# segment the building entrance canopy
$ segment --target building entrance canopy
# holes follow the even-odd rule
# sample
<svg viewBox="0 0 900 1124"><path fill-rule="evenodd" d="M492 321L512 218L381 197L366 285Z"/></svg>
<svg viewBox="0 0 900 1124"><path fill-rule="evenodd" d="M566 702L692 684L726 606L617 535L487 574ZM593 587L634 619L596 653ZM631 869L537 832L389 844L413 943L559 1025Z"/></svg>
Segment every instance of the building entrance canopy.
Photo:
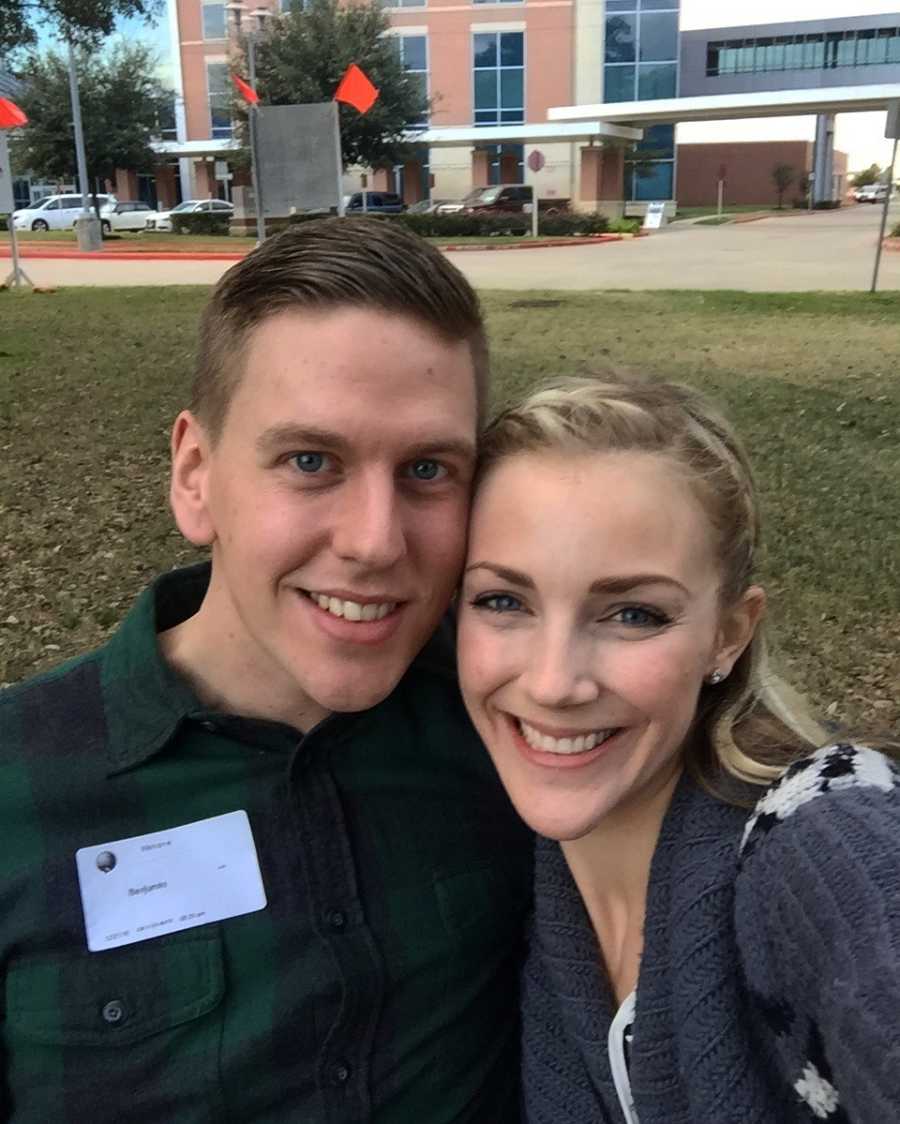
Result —
<svg viewBox="0 0 900 1124"><path fill-rule="evenodd" d="M548 119L554 122L596 122L644 127L654 124L777 116L790 116L870 111L884 109L891 100L900 99L900 83L893 84L757 92L613 103L599 103L549 108Z"/></svg>
<svg viewBox="0 0 900 1124"><path fill-rule="evenodd" d="M409 135L408 140L430 147L452 147L465 145L496 144L500 143L533 145L565 142L580 143L591 143L597 141L629 144L642 138L643 132L641 128L598 121L587 121L582 124L562 124L546 123L469 127L434 127Z"/></svg>

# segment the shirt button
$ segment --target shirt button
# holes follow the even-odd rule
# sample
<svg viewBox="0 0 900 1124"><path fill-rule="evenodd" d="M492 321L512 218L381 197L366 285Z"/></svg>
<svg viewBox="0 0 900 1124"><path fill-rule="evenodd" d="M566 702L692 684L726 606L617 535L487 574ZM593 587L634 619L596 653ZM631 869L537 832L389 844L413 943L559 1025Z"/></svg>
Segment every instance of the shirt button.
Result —
<svg viewBox="0 0 900 1124"><path fill-rule="evenodd" d="M114 1025L119 1023L125 1018L125 1009L123 1003L119 1000L111 1000L105 1004L102 1010L102 1018L109 1024Z"/></svg>
<svg viewBox="0 0 900 1124"><path fill-rule="evenodd" d="M345 928L347 921L345 913L339 910L332 910L328 916L328 922L331 928L336 931L341 931Z"/></svg>
<svg viewBox="0 0 900 1124"><path fill-rule="evenodd" d="M346 1083L349 1079L351 1075L351 1070L349 1065L345 1062L339 1062L334 1064L331 1070L331 1081L336 1086L340 1086Z"/></svg>

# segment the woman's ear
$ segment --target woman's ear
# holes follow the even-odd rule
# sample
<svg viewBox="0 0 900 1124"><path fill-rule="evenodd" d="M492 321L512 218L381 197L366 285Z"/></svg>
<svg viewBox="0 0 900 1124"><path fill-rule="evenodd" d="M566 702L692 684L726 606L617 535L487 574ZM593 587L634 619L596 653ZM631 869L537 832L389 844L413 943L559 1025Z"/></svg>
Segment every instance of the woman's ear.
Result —
<svg viewBox="0 0 900 1124"><path fill-rule="evenodd" d="M755 585L748 588L737 602L723 611L714 657L714 665L708 669L709 674L717 672L724 678L729 674L732 668L751 641L756 630L765 613L767 598L763 588Z"/></svg>
<svg viewBox="0 0 900 1124"><path fill-rule="evenodd" d="M210 464L210 442L205 429L189 410L180 412L174 423L170 442L171 458L170 501L177 526L186 539L196 546L212 545L216 537L208 501L208 480Z"/></svg>

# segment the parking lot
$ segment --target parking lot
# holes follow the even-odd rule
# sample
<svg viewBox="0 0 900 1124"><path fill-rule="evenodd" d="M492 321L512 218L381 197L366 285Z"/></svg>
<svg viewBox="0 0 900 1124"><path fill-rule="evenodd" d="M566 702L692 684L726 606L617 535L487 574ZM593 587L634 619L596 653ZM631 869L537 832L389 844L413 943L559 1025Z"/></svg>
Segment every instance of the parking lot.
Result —
<svg viewBox="0 0 900 1124"><path fill-rule="evenodd" d="M478 287L490 289L548 289L571 290L613 289L731 289L755 291L864 290L869 287L880 222L880 207L860 204L829 212L791 212L757 221L710 227L681 221L639 240L585 247L544 248L508 251L470 251L450 256ZM108 257L103 260L25 260L25 267L34 281L42 285L122 285L214 283L231 263L217 261L115 261ZM883 254L879 288L900 290L900 252ZM900 202L893 203L888 225L900 222Z"/></svg>

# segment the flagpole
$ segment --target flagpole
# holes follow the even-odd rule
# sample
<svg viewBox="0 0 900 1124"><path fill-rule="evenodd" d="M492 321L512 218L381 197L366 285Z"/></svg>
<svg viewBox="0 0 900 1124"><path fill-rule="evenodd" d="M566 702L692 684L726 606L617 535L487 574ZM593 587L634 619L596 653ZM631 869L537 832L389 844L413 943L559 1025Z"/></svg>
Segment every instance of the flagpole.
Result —
<svg viewBox="0 0 900 1124"><path fill-rule="evenodd" d="M266 239L265 221L258 166L257 124L258 102L254 102L249 108L248 120L251 154L251 171L256 213L257 241L258 246ZM248 34L248 60L250 84L256 94L255 29L251 29Z"/></svg>

